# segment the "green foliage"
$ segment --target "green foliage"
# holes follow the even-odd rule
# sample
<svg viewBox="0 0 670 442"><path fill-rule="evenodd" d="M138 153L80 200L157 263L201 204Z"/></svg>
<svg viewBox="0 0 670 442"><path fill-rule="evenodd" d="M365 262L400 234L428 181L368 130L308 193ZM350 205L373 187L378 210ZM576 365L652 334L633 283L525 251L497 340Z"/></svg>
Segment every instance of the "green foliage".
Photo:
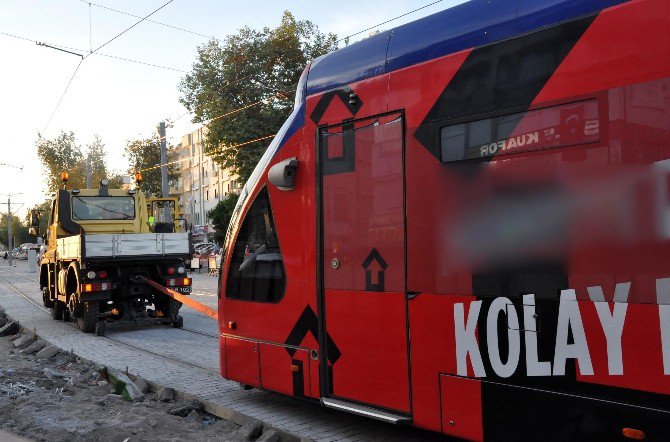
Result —
<svg viewBox="0 0 670 442"><path fill-rule="evenodd" d="M217 243L222 245L224 243L226 232L232 216L235 207L239 197L240 196L231 192L229 195L221 199L213 209L209 213L209 217L215 229L214 240Z"/></svg>
<svg viewBox="0 0 670 442"><path fill-rule="evenodd" d="M249 143L249 141L275 134L290 113L294 102L295 92L300 76L309 60L336 49L336 35L324 34L311 21L297 21L291 13L286 11L279 26L273 29L254 30L246 27L221 42L212 40L198 48L198 56L191 72L184 77L180 85L181 103L195 115L193 122L208 123L208 131L204 151L225 168L230 168L243 182L247 180L271 140L267 139Z"/></svg>
<svg viewBox="0 0 670 442"><path fill-rule="evenodd" d="M151 138L132 140L128 141L125 150L125 156L128 158L130 165L128 171L133 177L136 171L141 171L143 181L139 187L147 195L162 196L161 175L161 168L156 166L161 164L160 143L160 137L156 131ZM177 178L178 174L174 165L168 165L168 179L173 180Z"/></svg>
<svg viewBox="0 0 670 442"><path fill-rule="evenodd" d="M82 167L83 154L80 146L77 142L73 132L62 132L53 139L47 139L39 135L37 142L37 150L38 156L44 168L48 191L53 192L62 187L62 183L60 179L60 173L64 171L69 171L69 177L68 188L85 187L85 175L81 173Z"/></svg>
<svg viewBox="0 0 670 442"><path fill-rule="evenodd" d="M90 157L91 163L91 188L99 188L100 179L109 178L106 163L106 152L104 144L98 135L94 135L94 141L87 145L87 153Z"/></svg>
<svg viewBox="0 0 670 442"><path fill-rule="evenodd" d="M37 143L38 156L43 166L46 177L48 191L53 192L62 187L62 183L60 179L60 173L66 170L69 174L68 188L86 188L86 156L90 154L91 162L91 184L93 188L97 188L101 179L107 178L107 170L105 161L106 153L104 144L98 135L94 136L93 142L87 145L86 153L82 152L82 147L78 144L74 132L62 132L53 139L46 139L39 135Z"/></svg>
<svg viewBox="0 0 670 442"><path fill-rule="evenodd" d="M12 225L13 247L19 247L22 243L35 242L35 238L28 235L28 227L24 225L16 215L12 215ZM7 231L7 214L0 214L0 244L7 247L8 242Z"/></svg>

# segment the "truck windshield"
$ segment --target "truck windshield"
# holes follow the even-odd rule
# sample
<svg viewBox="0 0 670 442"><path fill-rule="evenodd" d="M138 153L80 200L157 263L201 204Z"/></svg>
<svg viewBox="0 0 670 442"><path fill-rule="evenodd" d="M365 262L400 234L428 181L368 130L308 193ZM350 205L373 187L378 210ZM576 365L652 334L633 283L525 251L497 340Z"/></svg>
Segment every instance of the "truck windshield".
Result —
<svg viewBox="0 0 670 442"><path fill-rule="evenodd" d="M72 214L74 220L129 220L135 218L135 202L133 197L114 197L84 196L72 197Z"/></svg>

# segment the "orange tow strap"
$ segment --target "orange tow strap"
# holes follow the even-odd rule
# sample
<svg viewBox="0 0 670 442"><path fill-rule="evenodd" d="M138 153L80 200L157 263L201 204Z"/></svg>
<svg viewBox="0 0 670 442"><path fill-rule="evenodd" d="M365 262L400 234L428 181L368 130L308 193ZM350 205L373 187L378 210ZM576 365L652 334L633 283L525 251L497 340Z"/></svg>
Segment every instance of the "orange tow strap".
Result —
<svg viewBox="0 0 670 442"><path fill-rule="evenodd" d="M194 309L215 320L218 320L218 312L215 310L207 306L177 292L168 288L164 287L157 283L146 278L143 278L145 282L166 295Z"/></svg>

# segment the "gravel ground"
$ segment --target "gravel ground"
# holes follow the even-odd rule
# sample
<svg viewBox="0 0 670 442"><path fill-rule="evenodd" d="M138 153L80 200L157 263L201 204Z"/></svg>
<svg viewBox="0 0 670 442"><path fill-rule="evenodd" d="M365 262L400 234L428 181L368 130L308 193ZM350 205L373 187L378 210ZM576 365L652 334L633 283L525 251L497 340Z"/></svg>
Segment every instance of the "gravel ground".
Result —
<svg viewBox="0 0 670 442"><path fill-rule="evenodd" d="M148 392L141 401L129 402L119 395L111 394L111 384L104 380L104 369L65 353L61 352L49 359L39 359L34 355L21 355L12 343L19 335L0 338L0 429L32 440L45 441L204 441L237 440L246 439L249 429L196 410L184 412L193 406L197 409L199 404L176 401L163 402L156 400L156 393ZM180 411L185 417L171 414Z"/></svg>

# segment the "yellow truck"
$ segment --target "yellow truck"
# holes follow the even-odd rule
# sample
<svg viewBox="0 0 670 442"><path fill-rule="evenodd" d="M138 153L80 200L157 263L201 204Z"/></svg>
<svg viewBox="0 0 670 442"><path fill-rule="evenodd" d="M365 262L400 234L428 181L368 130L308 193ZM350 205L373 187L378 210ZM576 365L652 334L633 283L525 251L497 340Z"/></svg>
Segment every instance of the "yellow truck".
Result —
<svg viewBox="0 0 670 442"><path fill-rule="evenodd" d="M150 280L184 294L191 293L191 280L188 276L186 263L192 253L192 241L185 224L179 217L177 200L173 198L147 199L140 190L109 189L108 180L101 180L99 189L66 189L67 174L61 174L65 188L58 191L52 203L51 213L45 238L46 246L40 265L40 286L45 307L49 308L55 320L74 320L83 332L104 335L106 323L119 321L168 323L175 327L183 327L183 318L179 315L180 303L152 288L145 280ZM31 233L39 234L39 217L32 216ZM142 178L138 175L138 185Z"/></svg>

